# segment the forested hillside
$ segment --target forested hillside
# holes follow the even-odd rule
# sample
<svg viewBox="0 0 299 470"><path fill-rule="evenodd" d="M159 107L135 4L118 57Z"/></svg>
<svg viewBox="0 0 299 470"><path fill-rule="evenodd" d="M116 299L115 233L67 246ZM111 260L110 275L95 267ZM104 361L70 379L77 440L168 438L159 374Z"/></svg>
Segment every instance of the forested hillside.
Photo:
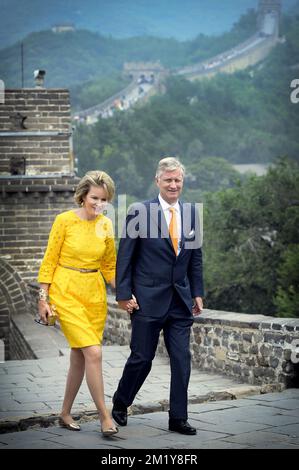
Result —
<svg viewBox="0 0 299 470"><path fill-rule="evenodd" d="M56 24L72 23L79 29L85 29L105 35L120 38L149 35L160 37L173 37L180 40L193 39L199 32L209 35L217 35L229 30L235 21L250 8L256 8L259 0L226 0L223 6L221 0L88 0L53 0L49 1L41 0L0 0L0 47L6 47L23 38L29 33L47 29ZM293 4L295 0L284 0L282 5L286 8Z"/></svg>
<svg viewBox="0 0 299 470"><path fill-rule="evenodd" d="M153 98L149 104L129 112L116 114L113 118L99 120L95 126L80 126L75 133L75 148L81 174L92 168L106 169L116 181L118 192L127 194L128 200L149 198L156 193L153 177L158 159L166 154L178 155L187 167L183 199L204 202L204 257L206 293L205 301L206 307L231 311L291 317L299 317L299 228L299 104L293 104L290 99L290 82L298 76L299 52L299 16L284 18L282 29L285 38L261 65L233 75L221 75L210 80L190 83L179 78L170 78L166 84L167 92L162 96ZM228 162L272 162L276 165L263 177L241 177ZM276 159L286 155L290 158Z"/></svg>
<svg viewBox="0 0 299 470"><path fill-rule="evenodd" d="M206 305L211 308L232 311L286 317L299 317L299 164L282 159L265 177L253 177L241 185L235 188L207 195L204 207L204 248L206 295Z"/></svg>
<svg viewBox="0 0 299 470"><path fill-rule="evenodd" d="M87 31L81 30L56 34L49 30L31 34L22 41L24 53L24 83L26 87L33 86L33 70L38 69L43 69L47 72L45 86L50 87L64 87L69 88L75 85L85 86L86 82L112 78L119 79L125 61L160 61L165 67L170 68L187 65L212 56L237 44L251 35L256 30L256 14L252 9L238 21L230 31L219 36L206 36L201 34L193 40L182 42L175 39L167 39L145 36L123 39L116 39ZM5 83L7 88L21 87L21 43L19 42L10 47L0 50L0 77Z"/></svg>
<svg viewBox="0 0 299 470"><path fill-rule="evenodd" d="M78 162L80 175L91 169L105 169L115 180L118 194L126 194L128 202L147 199L157 193L153 178L157 162L163 155L177 155L187 167L183 199L204 203L204 274L206 291L205 305L210 308L269 315L299 317L299 127L299 104L290 102L291 81L299 76L299 16L295 14L282 18L281 33L282 40L262 64L231 75L219 75L211 79L191 83L179 77L170 77L165 84L165 94L150 99L149 103L126 112L118 112L110 119L101 119L93 126L78 125L74 132L74 151ZM120 75L124 61L159 60L168 68L191 64L231 47L247 37L255 30L256 18L252 10L240 19L231 31L219 37L209 37L202 35L191 41L180 42L175 40L144 37L121 40L109 38L85 31L56 35L48 31L32 34L24 40L26 86L33 85L32 71L37 68L47 69L46 86L71 87L72 104L77 108L87 107L103 100L128 82ZM9 87L20 86L20 44L0 51L0 75ZM274 163L267 176L257 177L242 176L234 170L232 163L246 163L251 162Z"/></svg>
<svg viewBox="0 0 299 470"><path fill-rule="evenodd" d="M202 159L213 156L225 158L233 163L270 162L280 155L287 155L296 160L299 156L299 130L298 105L293 104L290 99L290 83L295 78L296 70L293 66L299 63L299 18L290 17L284 21L285 42L279 44L262 65L231 75L220 75L210 80L190 82L180 78L170 78L166 84L167 90L164 95L153 98L148 105L138 108L131 112L119 113L109 120L101 119L92 129L81 125L75 135L75 146L81 174L91 167L101 166L117 178L119 190L141 198L150 188L155 161L163 154L177 154L187 165L196 164ZM133 187L127 182L129 173L135 182Z"/></svg>

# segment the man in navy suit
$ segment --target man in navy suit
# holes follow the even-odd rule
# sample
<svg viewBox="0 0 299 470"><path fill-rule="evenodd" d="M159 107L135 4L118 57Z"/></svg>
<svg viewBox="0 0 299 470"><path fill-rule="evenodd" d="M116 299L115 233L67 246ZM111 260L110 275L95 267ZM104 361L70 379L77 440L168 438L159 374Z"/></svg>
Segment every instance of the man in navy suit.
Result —
<svg viewBox="0 0 299 470"><path fill-rule="evenodd" d="M198 214L194 204L180 203L179 198L182 191L185 168L176 158L166 157L159 162L156 175L156 183L159 189L159 197L153 200L132 205L128 212L125 228L120 241L117 262L116 287L116 298L121 308L127 310L131 315L132 330L130 347L131 353L124 369L123 374L113 398L112 416L119 425L125 426L127 422L127 407L131 405L135 397L150 371L158 343L160 331L163 330L165 344L170 358L171 376L169 408L169 430L189 435L195 435L197 430L188 424L187 406L188 400L187 392L191 368L190 339L190 331L195 316L200 314L203 308L202 252L199 240Z"/></svg>

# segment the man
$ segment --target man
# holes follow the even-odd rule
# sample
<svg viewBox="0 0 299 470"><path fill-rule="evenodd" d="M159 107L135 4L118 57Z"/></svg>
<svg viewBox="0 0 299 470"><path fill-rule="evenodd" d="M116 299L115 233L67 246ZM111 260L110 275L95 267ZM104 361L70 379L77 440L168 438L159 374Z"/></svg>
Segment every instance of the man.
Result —
<svg viewBox="0 0 299 470"><path fill-rule="evenodd" d="M165 344L170 358L171 378L169 408L169 430L189 435L196 435L196 429L190 426L187 420L187 392L191 369L190 340L190 330L193 323L193 316L201 313L203 306L202 255L200 244L196 243L198 228L196 224L197 219L194 205L180 203L179 198L183 188L184 166L176 159L168 156L159 162L156 175L156 183L159 189L158 198L131 206L126 221L125 230L120 241L117 262L116 287L116 298L121 308L127 310L131 315L132 330L131 337L131 354L125 366L122 377L113 398L112 416L119 425L125 426L127 422L127 407L131 405L137 393L150 371L157 347L160 331L163 330Z"/></svg>

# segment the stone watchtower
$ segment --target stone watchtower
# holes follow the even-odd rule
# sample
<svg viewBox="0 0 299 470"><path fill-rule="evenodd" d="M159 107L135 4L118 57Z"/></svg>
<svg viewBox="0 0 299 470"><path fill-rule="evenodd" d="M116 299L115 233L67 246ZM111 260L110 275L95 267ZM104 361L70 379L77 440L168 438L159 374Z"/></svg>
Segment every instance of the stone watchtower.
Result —
<svg viewBox="0 0 299 470"><path fill-rule="evenodd" d="M281 12L281 0L259 0L259 8L258 6L259 11L261 14L265 14L269 12L276 12L279 16Z"/></svg>
<svg viewBox="0 0 299 470"><path fill-rule="evenodd" d="M69 93L67 89L43 89L43 71L37 71L36 76L37 87L29 89L13 89L5 91L4 102L0 102L0 186L1 190L0 209L0 227L1 231L0 260L0 339L5 345L5 359L22 358L17 351L17 335L14 318L22 313L27 313L30 302L30 282L35 280L47 242L50 228L56 214L74 206L73 195L78 179L75 175L74 160L72 148L72 134Z"/></svg>
<svg viewBox="0 0 299 470"><path fill-rule="evenodd" d="M266 36L271 35L278 36L279 32L279 21L281 13L281 0L259 0L258 9L258 28L260 32Z"/></svg>

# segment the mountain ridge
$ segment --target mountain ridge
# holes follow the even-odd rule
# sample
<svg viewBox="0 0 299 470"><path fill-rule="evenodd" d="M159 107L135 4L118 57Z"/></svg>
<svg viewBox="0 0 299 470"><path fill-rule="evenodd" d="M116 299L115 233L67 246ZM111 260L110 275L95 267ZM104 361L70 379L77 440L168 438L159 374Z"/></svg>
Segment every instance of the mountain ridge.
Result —
<svg viewBox="0 0 299 470"><path fill-rule="evenodd" d="M217 54L232 47L250 36L256 30L256 13L251 9L235 23L231 31L218 36L207 37L201 34L191 41L181 42L175 39L159 38L148 36L120 39L105 36L85 30L67 32L56 34L50 30L32 33L22 41L24 57L24 87L33 86L33 70L38 69L43 69L47 72L45 86L50 87L69 87L81 83L97 79L102 76L114 78L121 75L124 62L145 61L160 61L165 68L179 67L192 64ZM7 88L22 87L21 76L21 41L13 45L0 51L0 77L5 83Z"/></svg>
<svg viewBox="0 0 299 470"><path fill-rule="evenodd" d="M17 41L22 39L29 33L50 28L57 23L74 23L77 28L86 29L119 38L146 35L152 35L162 37L174 37L180 40L186 40L194 38L198 34L217 35L229 30L242 14L246 13L249 8L257 8L258 0L226 0L224 8L220 0L116 0L111 1L105 0L72 0L44 2L37 0L0 0L0 48L7 47ZM296 3L296 0L283 0L283 8L287 9Z"/></svg>

